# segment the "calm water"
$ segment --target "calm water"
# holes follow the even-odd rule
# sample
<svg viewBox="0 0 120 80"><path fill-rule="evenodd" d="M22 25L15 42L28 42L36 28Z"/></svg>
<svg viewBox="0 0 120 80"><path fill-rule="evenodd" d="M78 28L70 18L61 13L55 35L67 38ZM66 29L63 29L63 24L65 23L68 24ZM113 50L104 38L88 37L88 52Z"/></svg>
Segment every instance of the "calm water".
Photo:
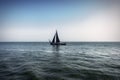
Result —
<svg viewBox="0 0 120 80"><path fill-rule="evenodd" d="M61 46L55 47L57 46L51 46L47 43L0 43L0 80L120 80L120 43L67 43L67 45L65 46Z"/></svg>

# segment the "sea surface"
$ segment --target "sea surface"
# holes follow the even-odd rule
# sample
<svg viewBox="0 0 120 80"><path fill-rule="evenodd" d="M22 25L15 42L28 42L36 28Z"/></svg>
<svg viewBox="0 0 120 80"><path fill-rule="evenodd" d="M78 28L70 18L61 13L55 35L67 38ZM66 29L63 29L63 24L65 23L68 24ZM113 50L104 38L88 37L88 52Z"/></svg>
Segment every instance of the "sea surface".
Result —
<svg viewBox="0 0 120 80"><path fill-rule="evenodd" d="M120 42L73 42L68 42L66 46L52 46L48 44L50 43L44 42L1 42L0 45L0 80L120 80Z"/></svg>

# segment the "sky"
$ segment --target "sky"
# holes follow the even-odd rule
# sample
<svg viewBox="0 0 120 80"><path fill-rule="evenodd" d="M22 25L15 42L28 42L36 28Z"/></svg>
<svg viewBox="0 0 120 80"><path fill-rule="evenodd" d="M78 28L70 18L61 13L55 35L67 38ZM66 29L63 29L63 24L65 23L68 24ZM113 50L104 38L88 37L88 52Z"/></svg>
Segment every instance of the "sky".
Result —
<svg viewBox="0 0 120 80"><path fill-rule="evenodd" d="M57 30L61 41L109 41L107 42L115 41L119 42L120 40L120 1L118 0L0 0L0 42L9 42L23 41L28 42L35 41L39 42L40 41L45 41L52 40L56 30Z"/></svg>

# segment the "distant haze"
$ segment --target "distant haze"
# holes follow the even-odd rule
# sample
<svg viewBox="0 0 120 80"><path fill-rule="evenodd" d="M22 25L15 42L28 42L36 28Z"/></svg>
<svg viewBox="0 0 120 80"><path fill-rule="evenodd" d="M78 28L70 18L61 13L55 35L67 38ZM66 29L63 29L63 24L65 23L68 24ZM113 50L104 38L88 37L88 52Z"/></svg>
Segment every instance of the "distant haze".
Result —
<svg viewBox="0 0 120 80"><path fill-rule="evenodd" d="M12 0L11 2L8 0L1 0L0 3L0 42L3 41L38 41L47 41L52 39L54 35L56 30L57 30L60 38L60 40L65 41L120 41L120 1L118 0L79 0L81 1L75 0L61 0L56 1L54 0L50 2L51 1L45 0L46 1L40 0L27 0L23 1L17 0Z"/></svg>

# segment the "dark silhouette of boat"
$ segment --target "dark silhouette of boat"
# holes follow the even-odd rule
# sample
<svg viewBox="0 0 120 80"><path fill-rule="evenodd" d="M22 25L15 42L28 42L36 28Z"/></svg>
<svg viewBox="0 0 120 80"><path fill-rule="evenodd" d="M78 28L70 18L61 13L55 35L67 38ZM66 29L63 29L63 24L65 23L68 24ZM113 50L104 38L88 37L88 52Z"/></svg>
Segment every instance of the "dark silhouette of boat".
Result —
<svg viewBox="0 0 120 80"><path fill-rule="evenodd" d="M49 41L50 45L66 45L66 43L64 42L60 42L60 38L59 40L57 29L56 32L51 43L51 41Z"/></svg>

